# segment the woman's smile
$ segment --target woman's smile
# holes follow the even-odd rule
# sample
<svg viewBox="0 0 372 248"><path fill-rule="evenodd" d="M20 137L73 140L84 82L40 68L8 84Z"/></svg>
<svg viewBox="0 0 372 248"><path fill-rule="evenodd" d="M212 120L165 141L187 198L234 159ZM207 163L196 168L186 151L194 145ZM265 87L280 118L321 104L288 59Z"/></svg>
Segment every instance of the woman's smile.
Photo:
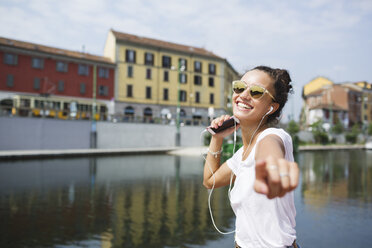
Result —
<svg viewBox="0 0 372 248"><path fill-rule="evenodd" d="M253 109L253 107L247 103L237 100L236 103L237 109L241 111L249 111Z"/></svg>

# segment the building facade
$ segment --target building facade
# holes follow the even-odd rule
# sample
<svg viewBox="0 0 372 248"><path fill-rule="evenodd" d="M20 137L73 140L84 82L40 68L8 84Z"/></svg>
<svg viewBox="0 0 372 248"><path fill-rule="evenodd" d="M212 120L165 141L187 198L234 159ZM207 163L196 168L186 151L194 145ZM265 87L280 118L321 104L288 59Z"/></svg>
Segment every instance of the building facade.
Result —
<svg viewBox="0 0 372 248"><path fill-rule="evenodd" d="M150 120L159 119L163 121L168 121L175 118L178 104L180 108L181 121L185 123L206 121L210 117L226 113L231 97L231 81L240 77L227 60L204 49L177 44L128 34L110 30L107 37L104 52L104 56L109 58L117 64L115 79L115 111L117 118L130 119L141 119Z"/></svg>
<svg viewBox="0 0 372 248"><path fill-rule="evenodd" d="M96 82L96 97L98 101L105 102L109 108L110 103L114 96L114 86L115 64L110 59L85 53L78 52L56 48L15 40L0 37L0 101L5 101L16 95L42 96L48 98L55 96L60 98L67 97L77 99L93 99L94 78Z"/></svg>
<svg viewBox="0 0 372 248"><path fill-rule="evenodd" d="M362 108L361 113L362 117L362 121L365 126L372 122L372 84L364 81L360 82L356 82L355 85L356 85L362 89Z"/></svg>
<svg viewBox="0 0 372 248"><path fill-rule="evenodd" d="M302 123L305 128L308 127L315 122L320 120L325 123L330 127L338 122L340 122L345 128L349 128L355 124L363 124L363 109L370 104L363 105L362 101L364 92L362 88L355 84L350 83L336 84L330 81L329 82L320 84L312 89L306 88L308 85L304 85L303 97L304 103L301 118ZM309 84L313 84L312 80Z"/></svg>

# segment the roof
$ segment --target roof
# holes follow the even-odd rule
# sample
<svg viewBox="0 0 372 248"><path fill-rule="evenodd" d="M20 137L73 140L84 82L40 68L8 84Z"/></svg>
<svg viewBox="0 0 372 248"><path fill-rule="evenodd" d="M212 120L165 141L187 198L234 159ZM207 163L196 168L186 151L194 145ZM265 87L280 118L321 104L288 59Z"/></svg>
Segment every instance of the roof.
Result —
<svg viewBox="0 0 372 248"><path fill-rule="evenodd" d="M328 85L333 85L333 82L330 80L324 77L323 77L320 76L315 78L308 83L303 86L303 87L302 97L304 98L308 95L315 91Z"/></svg>
<svg viewBox="0 0 372 248"><path fill-rule="evenodd" d="M69 50L46 46L38 44L27 42L17 40L1 37L0 38L0 45L10 47L24 49L31 51L39 52L56 55L60 56L64 56L73 58L93 61L97 62L106 63L114 65L114 63L108 58L87 53L78 52Z"/></svg>
<svg viewBox="0 0 372 248"><path fill-rule="evenodd" d="M169 49L172 50L177 51L194 54L220 59L224 60L224 58L220 57L209 51L203 48L194 47L165 41L139 36L134 35L126 33L118 32L111 29L112 33L113 33L117 40L130 42L147 46L151 46Z"/></svg>
<svg viewBox="0 0 372 248"><path fill-rule="evenodd" d="M334 111L346 111L348 110L344 108L335 104L320 104L315 106L314 106L310 108L310 110L317 109L332 109Z"/></svg>

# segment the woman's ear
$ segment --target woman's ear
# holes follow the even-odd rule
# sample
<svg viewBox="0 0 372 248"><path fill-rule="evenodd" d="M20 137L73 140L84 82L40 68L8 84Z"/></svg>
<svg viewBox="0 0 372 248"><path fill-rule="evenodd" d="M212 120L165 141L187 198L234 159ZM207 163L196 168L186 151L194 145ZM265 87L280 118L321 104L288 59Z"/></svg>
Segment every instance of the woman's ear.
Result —
<svg viewBox="0 0 372 248"><path fill-rule="evenodd" d="M271 114L275 113L278 109L280 105L278 104L280 103L274 102L271 104L271 107L273 107L273 110L269 113Z"/></svg>

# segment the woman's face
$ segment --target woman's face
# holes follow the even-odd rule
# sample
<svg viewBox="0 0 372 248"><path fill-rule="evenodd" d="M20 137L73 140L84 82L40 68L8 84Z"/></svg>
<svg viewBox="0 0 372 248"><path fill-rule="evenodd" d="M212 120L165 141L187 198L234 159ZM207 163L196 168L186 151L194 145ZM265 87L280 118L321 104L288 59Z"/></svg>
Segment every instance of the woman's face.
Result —
<svg viewBox="0 0 372 248"><path fill-rule="evenodd" d="M233 102L233 111L234 115L242 122L242 124L246 121L253 122L255 123L260 121L265 114L270 110L270 106L275 107L273 100L267 92L259 99L254 99L250 96L249 92L249 88L252 84L261 86L268 90L275 98L274 81L269 75L262 71L258 70L253 70L248 72L243 76L241 80L247 84L248 88L241 93L240 94L234 93L232 98ZM271 113L275 112L274 109Z"/></svg>

